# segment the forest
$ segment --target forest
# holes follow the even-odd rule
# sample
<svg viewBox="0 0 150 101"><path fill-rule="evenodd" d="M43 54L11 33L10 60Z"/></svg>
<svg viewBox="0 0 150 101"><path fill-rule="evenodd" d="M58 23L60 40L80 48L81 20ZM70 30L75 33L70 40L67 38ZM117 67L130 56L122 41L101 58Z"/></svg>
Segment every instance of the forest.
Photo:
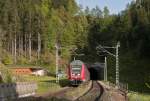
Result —
<svg viewBox="0 0 150 101"><path fill-rule="evenodd" d="M0 0L0 60L3 64L8 65L41 65L46 67L50 72L55 72L55 55L56 45L60 46L59 47L59 58L60 56L59 65L60 68L66 68L67 63L75 57L89 63L99 62L103 62L103 57L100 57L97 53L96 47L100 44L106 46L115 46L118 41L120 41L121 47L119 48L120 68L120 81L124 82L129 84L129 89L134 90L132 91L146 92L150 93L150 62L149 64L150 58L150 0L139 0L133 1L127 5L126 9L118 14L110 14L109 8L100 9L97 5L95 8L91 9L88 8L84 9L75 2L75 0ZM108 79L113 82L115 82L115 60L112 56L108 56ZM82 56L76 55L78 54L85 54ZM114 52L114 49L109 51Z"/></svg>

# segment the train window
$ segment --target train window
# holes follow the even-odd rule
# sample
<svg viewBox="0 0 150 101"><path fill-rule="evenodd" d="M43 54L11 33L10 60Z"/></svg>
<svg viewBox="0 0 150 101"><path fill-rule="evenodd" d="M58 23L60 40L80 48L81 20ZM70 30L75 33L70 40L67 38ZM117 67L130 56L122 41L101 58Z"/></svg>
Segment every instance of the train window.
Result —
<svg viewBox="0 0 150 101"><path fill-rule="evenodd" d="M72 65L72 72L75 73L80 73L81 69L81 65Z"/></svg>

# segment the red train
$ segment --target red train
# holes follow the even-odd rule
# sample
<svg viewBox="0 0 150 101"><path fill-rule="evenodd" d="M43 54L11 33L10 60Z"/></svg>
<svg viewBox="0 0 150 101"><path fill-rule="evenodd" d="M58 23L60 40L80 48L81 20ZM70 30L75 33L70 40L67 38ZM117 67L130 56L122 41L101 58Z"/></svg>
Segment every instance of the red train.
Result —
<svg viewBox="0 0 150 101"><path fill-rule="evenodd" d="M85 82L89 80L90 80L90 74L88 70L87 65L82 62L82 61L79 60L75 60L71 62L68 68L68 77L70 81L71 85L77 85L81 83L81 82Z"/></svg>

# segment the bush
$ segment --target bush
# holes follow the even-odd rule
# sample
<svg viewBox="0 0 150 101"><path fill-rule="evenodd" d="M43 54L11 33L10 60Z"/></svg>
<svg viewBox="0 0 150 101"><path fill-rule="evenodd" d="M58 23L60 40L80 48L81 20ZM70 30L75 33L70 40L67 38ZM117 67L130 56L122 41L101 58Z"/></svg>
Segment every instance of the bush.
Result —
<svg viewBox="0 0 150 101"><path fill-rule="evenodd" d="M1 78L2 78L1 82L9 83L12 82L12 77L11 79L12 76L8 69L2 64L0 64L0 66Z"/></svg>
<svg viewBox="0 0 150 101"><path fill-rule="evenodd" d="M51 76L55 76L56 74L56 69L55 65L51 65L48 67L46 68L48 69Z"/></svg>
<svg viewBox="0 0 150 101"><path fill-rule="evenodd" d="M52 59L55 59L54 55L53 55L49 53L45 53L45 54L41 56L41 60L43 64L51 65L50 64L52 63Z"/></svg>
<svg viewBox="0 0 150 101"><path fill-rule="evenodd" d="M5 54L2 58L2 63L6 65L10 65L13 64L13 60L11 56L9 54Z"/></svg>
<svg viewBox="0 0 150 101"><path fill-rule="evenodd" d="M22 57L18 59L18 63L21 64L28 64L28 60L26 58Z"/></svg>

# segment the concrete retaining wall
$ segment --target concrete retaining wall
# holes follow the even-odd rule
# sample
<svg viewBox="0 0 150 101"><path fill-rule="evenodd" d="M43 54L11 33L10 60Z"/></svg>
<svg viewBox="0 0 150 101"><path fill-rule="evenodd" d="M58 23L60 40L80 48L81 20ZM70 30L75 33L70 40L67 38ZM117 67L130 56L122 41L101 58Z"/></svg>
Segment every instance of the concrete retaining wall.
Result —
<svg viewBox="0 0 150 101"><path fill-rule="evenodd" d="M30 96L34 95L36 90L37 90L37 84L32 82L18 82L16 83L12 83L8 84L4 83L0 84L0 101L5 101L9 99L13 99L23 97Z"/></svg>

